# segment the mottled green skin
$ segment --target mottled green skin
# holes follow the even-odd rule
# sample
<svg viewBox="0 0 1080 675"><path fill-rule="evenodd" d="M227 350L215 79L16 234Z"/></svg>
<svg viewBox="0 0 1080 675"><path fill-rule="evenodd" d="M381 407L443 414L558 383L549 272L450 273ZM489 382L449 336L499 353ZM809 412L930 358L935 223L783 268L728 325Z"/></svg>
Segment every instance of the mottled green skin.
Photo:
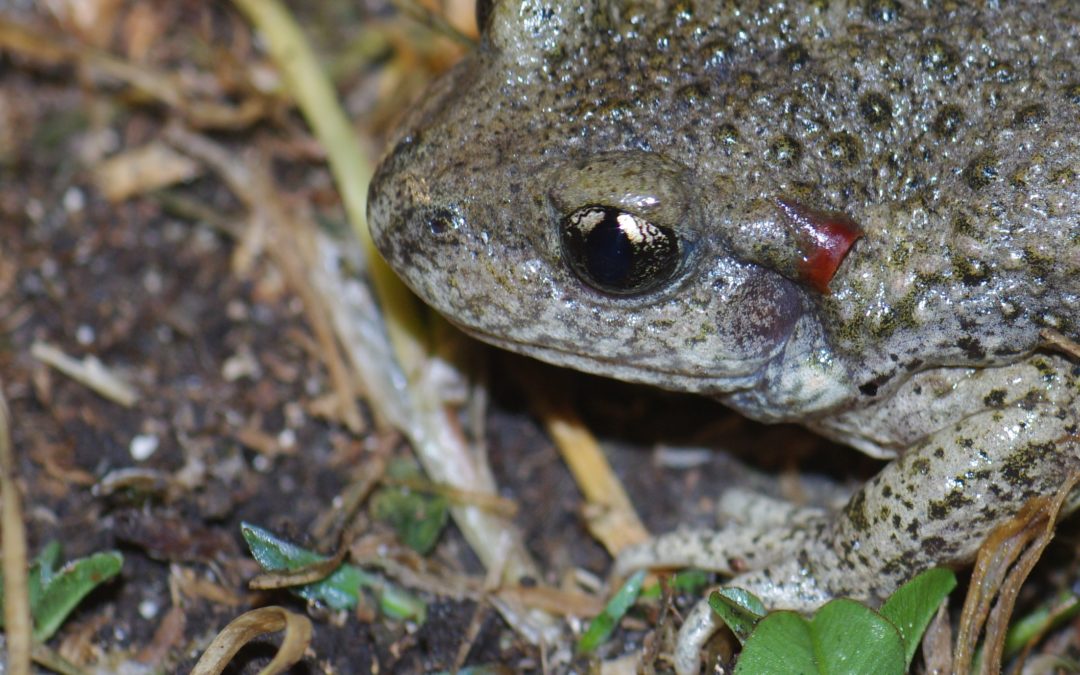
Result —
<svg viewBox="0 0 1080 675"><path fill-rule="evenodd" d="M415 292L466 329L489 341L554 363L667 388L711 393L759 420L796 420L879 457L899 457L836 518L822 515L782 523L683 536L626 556L622 566L683 562L748 573L735 580L763 592L773 604L807 607L837 593L879 598L919 568L967 560L986 533L1032 496L1054 490L1064 470L1077 464L1077 372L1071 360L1044 353L1043 329L1080 340L1080 2L940 3L870 0L591 3L497 2L479 49L436 85L410 116L372 184L370 214L377 245ZM565 265L557 231L559 218L590 202L619 207L677 231L688 252L673 281L640 297L610 297L583 284ZM823 295L800 282L793 270L806 252L775 204L777 198L847 215L864 229Z"/></svg>

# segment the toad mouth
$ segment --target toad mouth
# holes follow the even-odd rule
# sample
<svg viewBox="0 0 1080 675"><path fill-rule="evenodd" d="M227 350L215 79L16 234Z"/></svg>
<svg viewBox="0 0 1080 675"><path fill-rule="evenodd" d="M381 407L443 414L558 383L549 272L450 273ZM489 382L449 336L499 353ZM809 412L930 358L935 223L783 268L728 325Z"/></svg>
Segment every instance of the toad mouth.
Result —
<svg viewBox="0 0 1080 675"><path fill-rule="evenodd" d="M767 365L783 353L793 331L777 342L776 348L766 356L756 359L741 359L717 362L715 372L725 374L700 373L629 362L625 359L597 354L584 355L578 351L551 345L540 345L488 333L454 322L457 326L472 337L504 350L523 355L554 365L631 382L708 394L730 393L753 388L764 376ZM668 380L674 382L668 386L663 383Z"/></svg>

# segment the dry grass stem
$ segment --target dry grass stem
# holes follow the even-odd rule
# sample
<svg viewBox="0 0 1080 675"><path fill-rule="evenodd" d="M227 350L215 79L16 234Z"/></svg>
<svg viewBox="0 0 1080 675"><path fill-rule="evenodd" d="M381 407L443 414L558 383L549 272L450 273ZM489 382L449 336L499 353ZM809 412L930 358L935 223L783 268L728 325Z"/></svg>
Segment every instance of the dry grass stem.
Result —
<svg viewBox="0 0 1080 675"><path fill-rule="evenodd" d="M1042 330L1040 334L1046 346L1050 347L1069 356L1073 359L1080 360L1080 344L1055 330L1047 328Z"/></svg>
<svg viewBox="0 0 1080 675"><path fill-rule="evenodd" d="M400 373L385 375L392 365L382 364L380 379L392 381L390 389L400 398L391 408L398 416L388 418L408 437L431 480L470 492L496 492L493 477L472 455L469 444L457 428L455 414L441 397L442 390L433 373L436 363L430 357L424 319L414 299L376 253L365 223L366 193L373 165L360 151L360 145L308 43L282 4L273 0L233 0L261 33L289 91L327 152L328 161L349 218L362 244L367 270L381 306L385 332L389 337ZM537 568L520 541L520 535L512 523L475 507L456 505L451 511L463 534L487 568L500 567L508 580L537 575ZM532 642L556 640L558 628L547 616L518 614L508 607L503 616ZM341 336L366 322L347 312L334 314ZM499 542L506 538L512 542L503 562Z"/></svg>
<svg viewBox="0 0 1080 675"><path fill-rule="evenodd" d="M613 471L596 439L576 414L567 405L557 402L543 392L531 391L530 401L559 450L561 456L573 475L587 502L584 512L589 530L606 548L614 556L627 547L647 540L649 535L620 481Z"/></svg>
<svg viewBox="0 0 1080 675"><path fill-rule="evenodd" d="M179 150L208 164L225 179L231 189L251 211L253 218L267 229L266 244L268 253L285 276L290 289L301 299L308 322L321 348L321 355L336 395L338 419L355 434L363 430L363 420L356 402L357 392L335 335L324 298L312 285L307 271L316 268L318 263L313 240L315 225L286 205L280 197L280 191L269 174L266 159L248 154L239 158L207 138L173 125L166 130L166 139Z"/></svg>
<svg viewBox="0 0 1080 675"><path fill-rule="evenodd" d="M33 629L29 600L27 544L20 497L16 481L16 464L11 434L11 420L3 388L3 383L0 379L0 506L2 510L0 517L0 542L3 546L1 567L3 574L4 622L7 647L6 672L12 675L29 675L32 655Z"/></svg>
<svg viewBox="0 0 1080 675"><path fill-rule="evenodd" d="M351 482L334 502L332 508L324 511L311 527L312 536L318 541L325 544L332 534L341 532L367 499L374 489L378 486L386 471L386 459L377 453L366 457L360 468L360 477Z"/></svg>
<svg viewBox="0 0 1080 675"><path fill-rule="evenodd" d="M324 579L335 571L344 560L348 552L348 548L343 548L330 557L297 569L276 571L258 575L249 581L249 588L256 590L270 590L315 583Z"/></svg>
<svg viewBox="0 0 1080 675"><path fill-rule="evenodd" d="M1080 472L1069 475L1056 494L1036 497L1028 501L1014 518L995 529L980 548L960 621L953 664L956 672L971 672L979 635L985 626L984 648L979 672L988 675L999 671L1008 626L1019 590L1053 536L1055 526L1063 505L1080 479Z"/></svg>
<svg viewBox="0 0 1080 675"><path fill-rule="evenodd" d="M105 366L94 355L89 355L80 360L71 357L55 346L44 342L35 342L31 348L31 354L40 361L86 386L105 398L124 407L132 408L138 399L138 392L129 384Z"/></svg>
<svg viewBox="0 0 1080 675"><path fill-rule="evenodd" d="M517 515L519 508L515 501L489 492L478 492L460 489L450 485L441 484L422 479L412 478L397 478L383 477L381 482L385 485L395 487L402 487L417 492L445 497L454 504L474 506L504 518L512 518Z"/></svg>
<svg viewBox="0 0 1080 675"><path fill-rule="evenodd" d="M183 79L120 59L90 46L66 43L9 20L0 19L0 51L8 51L47 65L66 64L77 64L102 77L119 81L141 94L169 107L182 116L194 128L236 130L246 128L267 116L274 108L270 100L262 97L248 96L236 106L190 97L183 87Z"/></svg>

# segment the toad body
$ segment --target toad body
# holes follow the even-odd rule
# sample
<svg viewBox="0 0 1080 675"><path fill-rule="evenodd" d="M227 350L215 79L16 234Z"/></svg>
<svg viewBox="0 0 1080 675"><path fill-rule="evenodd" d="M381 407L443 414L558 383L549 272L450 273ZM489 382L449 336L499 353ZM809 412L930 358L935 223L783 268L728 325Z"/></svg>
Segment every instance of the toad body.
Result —
<svg viewBox="0 0 1080 675"><path fill-rule="evenodd" d="M369 211L376 243L389 263L424 300L482 340L559 365L671 389L711 394L759 421L796 421L890 463L836 515L747 503L732 509L741 521L711 532L678 532L626 553L620 567L692 565L725 572L776 607L809 609L838 594L877 601L922 568L969 562L986 534L1035 496L1054 493L1080 462L1080 373L1075 360L1048 348L1048 340L1080 341L1080 4L1073 0L949 3L879 0L579 2L511 0L479 5L484 37L476 50L432 88L407 120L371 185Z"/></svg>

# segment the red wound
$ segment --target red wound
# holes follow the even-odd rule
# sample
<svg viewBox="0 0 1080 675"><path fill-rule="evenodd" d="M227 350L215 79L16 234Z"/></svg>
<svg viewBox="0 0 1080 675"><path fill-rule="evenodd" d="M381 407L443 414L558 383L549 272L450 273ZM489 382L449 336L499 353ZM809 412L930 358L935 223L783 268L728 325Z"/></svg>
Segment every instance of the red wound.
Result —
<svg viewBox="0 0 1080 675"><path fill-rule="evenodd" d="M824 294L829 292L829 284L850 248L863 234L862 228L846 215L840 213L819 211L790 200L777 198L776 203L784 216L794 228L802 257L797 266L799 281Z"/></svg>

